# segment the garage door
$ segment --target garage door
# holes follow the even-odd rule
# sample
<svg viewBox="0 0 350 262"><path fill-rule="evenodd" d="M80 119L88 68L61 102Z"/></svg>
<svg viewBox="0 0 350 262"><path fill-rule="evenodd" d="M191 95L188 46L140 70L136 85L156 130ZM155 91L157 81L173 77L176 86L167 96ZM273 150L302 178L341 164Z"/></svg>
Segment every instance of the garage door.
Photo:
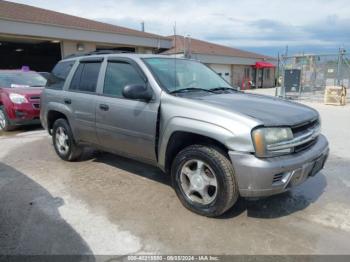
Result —
<svg viewBox="0 0 350 262"><path fill-rule="evenodd" d="M217 64L209 64L209 66L223 78L229 83L231 83L231 65Z"/></svg>

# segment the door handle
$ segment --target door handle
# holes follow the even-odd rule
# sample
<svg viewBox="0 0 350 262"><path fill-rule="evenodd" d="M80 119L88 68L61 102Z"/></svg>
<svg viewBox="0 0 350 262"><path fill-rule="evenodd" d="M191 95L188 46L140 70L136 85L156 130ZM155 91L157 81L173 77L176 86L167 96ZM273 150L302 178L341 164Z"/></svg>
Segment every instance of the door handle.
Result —
<svg viewBox="0 0 350 262"><path fill-rule="evenodd" d="M99 108L104 111L108 111L109 110L109 106L105 104L101 104L100 103Z"/></svg>
<svg viewBox="0 0 350 262"><path fill-rule="evenodd" d="M64 101L65 104L71 104L72 103L71 99L65 98Z"/></svg>

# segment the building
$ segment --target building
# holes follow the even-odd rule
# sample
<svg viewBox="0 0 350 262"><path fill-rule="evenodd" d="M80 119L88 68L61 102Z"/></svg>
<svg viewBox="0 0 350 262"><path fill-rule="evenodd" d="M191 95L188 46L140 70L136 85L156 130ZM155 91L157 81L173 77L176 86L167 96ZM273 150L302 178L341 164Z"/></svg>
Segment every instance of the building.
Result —
<svg viewBox="0 0 350 262"><path fill-rule="evenodd" d="M30 65L31 68L38 71L50 71L57 61L64 57L74 53L81 53L98 50L109 49L113 49L132 52L149 53L158 52L170 48L173 42L166 37L99 22L31 6L4 1L0 0L0 69L5 68L9 69L14 68L19 68L23 65Z"/></svg>
<svg viewBox="0 0 350 262"><path fill-rule="evenodd" d="M138 53L160 53L182 57L189 57L207 64L229 82L242 88L247 88L252 84L258 87L274 87L275 64L276 60L270 57L195 39L185 38L181 36L166 37L145 32L108 24L27 5L0 0L0 69L11 69L20 68L25 65L36 71L51 71L52 67L61 59L72 54L110 49Z"/></svg>
<svg viewBox="0 0 350 262"><path fill-rule="evenodd" d="M275 84L275 63L278 62L274 58L262 55L212 43L196 39L177 35L168 37L173 40L173 47L162 53L179 57L186 57L198 60L208 65L228 82L243 89L249 88L252 84L257 87L273 87Z"/></svg>

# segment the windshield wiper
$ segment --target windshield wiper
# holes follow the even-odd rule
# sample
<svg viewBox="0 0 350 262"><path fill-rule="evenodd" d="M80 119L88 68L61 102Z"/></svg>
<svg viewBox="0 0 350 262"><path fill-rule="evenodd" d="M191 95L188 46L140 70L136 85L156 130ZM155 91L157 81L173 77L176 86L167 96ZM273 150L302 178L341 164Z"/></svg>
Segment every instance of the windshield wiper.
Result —
<svg viewBox="0 0 350 262"><path fill-rule="evenodd" d="M210 90L202 88L198 88L190 87L188 88L184 88L176 90L174 90L170 92L171 94L184 92L191 91L203 91L213 93L213 92L210 88Z"/></svg>
<svg viewBox="0 0 350 262"><path fill-rule="evenodd" d="M213 92L218 91L224 91L228 90L232 91L237 92L239 91L235 89L230 87L219 87L210 89L209 90Z"/></svg>

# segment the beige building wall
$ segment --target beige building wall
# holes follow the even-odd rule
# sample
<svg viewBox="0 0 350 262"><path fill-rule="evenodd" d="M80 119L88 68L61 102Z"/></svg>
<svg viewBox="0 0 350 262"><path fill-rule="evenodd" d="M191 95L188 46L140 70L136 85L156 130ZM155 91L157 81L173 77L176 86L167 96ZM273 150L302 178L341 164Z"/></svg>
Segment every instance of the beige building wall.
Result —
<svg viewBox="0 0 350 262"><path fill-rule="evenodd" d="M62 58L63 58L69 55L81 53L91 52L96 50L96 44L94 43L83 42L69 41L64 41L62 42L61 43L61 50ZM79 46L83 48L83 50L78 50L78 48Z"/></svg>
<svg viewBox="0 0 350 262"><path fill-rule="evenodd" d="M142 47L136 47L136 53L145 54L150 54L154 53L154 50L152 48Z"/></svg>
<svg viewBox="0 0 350 262"><path fill-rule="evenodd" d="M242 85L242 81L244 78L244 69L247 67L243 65L232 65L232 84L233 86L237 86L241 87Z"/></svg>
<svg viewBox="0 0 350 262"><path fill-rule="evenodd" d="M72 54L84 53L88 52L92 52L96 50L97 44L95 43L88 42L68 41L62 41L61 44L61 51L62 57L65 57ZM135 47L136 53L147 54L151 54L154 52L153 48L145 47ZM121 47L118 45L108 45L108 47L112 49L116 47ZM78 50L79 46L83 48L83 50ZM107 49L107 46L103 46L106 47Z"/></svg>
<svg viewBox="0 0 350 262"><path fill-rule="evenodd" d="M268 69L264 69L264 78L263 87L271 87L275 86L275 70L274 68L270 68Z"/></svg>

